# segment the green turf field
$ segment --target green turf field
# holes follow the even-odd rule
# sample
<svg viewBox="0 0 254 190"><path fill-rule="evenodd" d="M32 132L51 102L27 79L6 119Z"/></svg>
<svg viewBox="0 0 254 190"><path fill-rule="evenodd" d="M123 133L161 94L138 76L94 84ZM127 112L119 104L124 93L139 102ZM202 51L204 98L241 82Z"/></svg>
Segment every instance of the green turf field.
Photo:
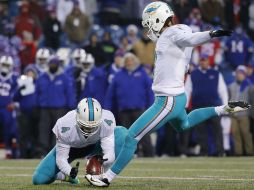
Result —
<svg viewBox="0 0 254 190"><path fill-rule="evenodd" d="M161 158L147 159L135 159L116 180L112 183L108 189L119 190L154 190L158 189L187 190L233 190L237 189L250 190L254 190L254 160L251 156L247 158L188 158L184 159L176 158L159 159ZM81 183L77 186L61 182L56 182L50 185L33 186L31 183L31 177L35 167L40 160L2 160L0 163L0 189L16 189L33 190L38 189L49 190L92 189L102 189L92 187L84 180L84 161L81 161L80 171L79 175Z"/></svg>

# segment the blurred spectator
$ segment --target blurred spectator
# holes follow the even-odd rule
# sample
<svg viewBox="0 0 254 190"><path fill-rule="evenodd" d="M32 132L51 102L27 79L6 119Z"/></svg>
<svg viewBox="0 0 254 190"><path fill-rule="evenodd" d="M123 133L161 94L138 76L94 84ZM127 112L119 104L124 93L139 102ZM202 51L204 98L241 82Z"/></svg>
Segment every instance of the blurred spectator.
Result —
<svg viewBox="0 0 254 190"><path fill-rule="evenodd" d="M119 49L125 52L125 53L129 52L132 48L132 46L133 45L129 44L128 37L127 36L123 36L120 38L120 42Z"/></svg>
<svg viewBox="0 0 254 190"><path fill-rule="evenodd" d="M25 68L24 73L17 81L18 85L18 89L14 95L14 99L15 103L18 103L18 109L20 112L17 117L18 121L19 142L20 158L34 158L37 145L37 140L38 134L37 127L39 120L38 115L38 111L36 111L37 104L36 103L35 86L35 82L38 76L38 74L34 65L30 65Z"/></svg>
<svg viewBox="0 0 254 190"><path fill-rule="evenodd" d="M202 0L200 4L200 8L202 15L202 19L203 17L204 21L212 24L217 24L219 23L220 25L224 23L224 8L222 4L222 3L217 0Z"/></svg>
<svg viewBox="0 0 254 190"><path fill-rule="evenodd" d="M81 60L85 59L85 58L87 55L86 51L84 49L80 48L77 48L73 50L71 54L71 59L69 64L64 68L66 73L70 76L74 76L75 79L76 74L74 73L76 73L75 69L78 68L82 68L82 65Z"/></svg>
<svg viewBox="0 0 254 190"><path fill-rule="evenodd" d="M60 61L60 66L63 68L67 67L69 65L70 61L71 49L67 47L63 47L59 48L56 52L56 56L57 55Z"/></svg>
<svg viewBox="0 0 254 190"><path fill-rule="evenodd" d="M254 85L254 63L250 64L252 63L246 65L248 66L246 67L247 71L247 77L251 84Z"/></svg>
<svg viewBox="0 0 254 190"><path fill-rule="evenodd" d="M248 27L249 21L251 14L250 16L248 11L250 6L250 10L251 10L250 3L252 0L240 0L240 22L245 30L248 31Z"/></svg>
<svg viewBox="0 0 254 190"><path fill-rule="evenodd" d="M40 21L41 22L43 22L45 19L46 12L44 4L43 3L45 2L38 0L40 1L36 0L28 0L30 8L30 10L31 14L37 17Z"/></svg>
<svg viewBox="0 0 254 190"><path fill-rule="evenodd" d="M124 68L116 74L113 80L108 89L105 102L105 108L111 110L116 107L119 114L119 121L124 127L129 128L134 121L143 113L145 109L149 107L153 102L154 97L151 89L151 85L152 81L151 80L141 65L138 59L135 55L131 53L127 53L124 57ZM144 156L153 156L153 152L151 149L152 145L151 144L150 137L148 134L141 143Z"/></svg>
<svg viewBox="0 0 254 190"><path fill-rule="evenodd" d="M198 8L194 8L189 15L188 18L187 17L184 21L184 25L185 24L191 27L191 28L193 32L197 32L201 31L201 29L204 24L200 10Z"/></svg>
<svg viewBox="0 0 254 190"><path fill-rule="evenodd" d="M221 46L221 42L220 40L215 38L215 39L210 40L210 41L199 46L194 50L198 50L200 56L202 54L207 54L209 57L209 62L211 67L219 66L223 59L223 52ZM204 31L212 30L214 28L210 25L204 25L203 27Z"/></svg>
<svg viewBox="0 0 254 190"><path fill-rule="evenodd" d="M249 30L250 37L252 38L253 41L254 39L254 1L252 1L248 9L249 18L249 22L248 24L250 32ZM244 10L245 13L248 11Z"/></svg>
<svg viewBox="0 0 254 190"><path fill-rule="evenodd" d="M165 127L162 127L157 130L156 149L156 155L161 157L178 156L179 154L179 147L178 134L174 128L168 123L167 123Z"/></svg>
<svg viewBox="0 0 254 190"><path fill-rule="evenodd" d="M124 56L124 52L120 49L116 51L114 57L114 62L110 65L107 67L106 66L106 70L108 78L108 82L111 83L116 73L118 73L124 66L123 58Z"/></svg>
<svg viewBox="0 0 254 190"><path fill-rule="evenodd" d="M2 31L4 32L3 35L4 35L3 40L3 41L6 41L1 43L4 43L2 44L4 48L2 53L5 54L11 55L14 61L14 66L13 71L17 73L20 73L20 59L19 55L22 50L23 50L24 46L23 46L21 38L19 36L15 35L15 27L13 23L6 23ZM1 55L1 51L0 53Z"/></svg>
<svg viewBox="0 0 254 190"><path fill-rule="evenodd" d="M43 48L39 49L36 53L35 68L38 75L40 75L45 72L47 71L48 67L48 61L50 57L50 50L46 48Z"/></svg>
<svg viewBox="0 0 254 190"><path fill-rule="evenodd" d="M83 89L85 84L85 80L82 76L81 74L83 70L83 68L82 61L86 59L87 55L84 49L78 48L76 48L72 53L72 59L70 63L66 68L65 66L65 72L72 80L73 85L74 89L74 92L76 100L75 104L76 104L80 101L81 93Z"/></svg>
<svg viewBox="0 0 254 190"><path fill-rule="evenodd" d="M220 72L210 67L209 58L208 54L201 54L200 59L200 67L193 71L191 73L188 77L185 84L187 97L189 102L191 96L192 109L194 109L212 106L219 106L228 103L228 97L227 88L222 75ZM218 156L222 156L224 152L223 147L222 130L220 122L220 117L214 117L201 124L196 128L198 133L198 143L200 144L201 148L200 154L204 156L209 154L208 134L208 130L207 126L212 124L211 130L214 138L214 142L216 147L216 152L213 153L213 155Z"/></svg>
<svg viewBox="0 0 254 190"><path fill-rule="evenodd" d="M21 37L21 39L25 41L30 41L28 40L34 41L37 46L38 42L41 32L40 28L40 24L38 18L34 17L31 13L30 11L30 7L28 2L24 0L21 5L20 8L20 13L15 19L15 24L16 34Z"/></svg>
<svg viewBox="0 0 254 190"><path fill-rule="evenodd" d="M176 14L181 24L184 20L184 19L188 17L190 13L192 8L191 3L187 0L176 0L173 5L174 7L175 14Z"/></svg>
<svg viewBox="0 0 254 190"><path fill-rule="evenodd" d="M226 27L227 28L232 30L235 26L237 24L239 24L240 16L239 18L240 6L240 0L224 0L225 17L225 21Z"/></svg>
<svg viewBox="0 0 254 190"><path fill-rule="evenodd" d="M147 31L145 30L143 30L142 38L139 40L134 44L132 49L135 54L139 59L142 64L145 64L152 65L153 67L154 61L155 56L154 58L155 45L147 36Z"/></svg>
<svg viewBox="0 0 254 190"><path fill-rule="evenodd" d="M86 2L82 0L52 0L56 2L56 3L57 4L53 3L54 4L50 3L54 6L56 6L57 11L57 17L63 27L65 22L67 16L72 12L75 3L77 7L78 6L82 13L86 13L84 3Z"/></svg>
<svg viewBox="0 0 254 190"><path fill-rule="evenodd" d="M52 56L49 61L48 65L48 71L43 73L38 79L36 83L36 94L38 105L40 109L40 117L38 133L39 133L38 143L38 156L45 156L55 143L55 140L51 132L51 130L58 118L62 116L70 109L74 108L75 103L72 84L68 76L64 74L60 66L60 59L56 56Z"/></svg>
<svg viewBox="0 0 254 190"><path fill-rule="evenodd" d="M130 24L132 25L128 25L127 30L127 35L128 41L131 46L139 40L138 31L138 29L136 25Z"/></svg>
<svg viewBox="0 0 254 190"><path fill-rule="evenodd" d="M129 0L123 5L125 6L122 6L120 15L121 19L120 25L135 24L140 25L141 23L141 17L142 13L140 13L140 0Z"/></svg>
<svg viewBox="0 0 254 190"><path fill-rule="evenodd" d="M240 26L236 28L235 31L231 37L227 38L227 40L225 46L226 46L225 53L225 60L231 67L233 69L237 68L238 65L244 65L248 63L249 63L251 56L253 52L252 44L251 40L247 37L242 28Z"/></svg>
<svg viewBox="0 0 254 190"><path fill-rule="evenodd" d="M104 56L105 56L105 64L109 64L113 62L114 58L114 54L117 49L117 46L113 43L112 38L110 32L106 31L103 35L103 39L101 44Z"/></svg>
<svg viewBox="0 0 254 190"><path fill-rule="evenodd" d="M253 97L254 91L254 85L250 85L249 94L249 102L251 106L249 116L250 114L250 130L251 130L253 145L254 143L254 95Z"/></svg>
<svg viewBox="0 0 254 190"><path fill-rule="evenodd" d="M92 33L89 40L89 44L84 47L85 51L88 53L92 54L95 60L95 66L100 66L104 65L105 61L105 57L103 52L101 43L99 42L98 37L96 33Z"/></svg>
<svg viewBox="0 0 254 190"><path fill-rule="evenodd" d="M74 3L73 8L71 12L66 18L64 26L64 29L67 35L70 42L77 46L81 46L87 36L89 28L90 28L90 24L88 16L86 14L82 13L79 7L79 1L75 0Z"/></svg>
<svg viewBox="0 0 254 190"><path fill-rule="evenodd" d="M127 0L98 0L97 2L99 3L100 11L100 15L101 24L103 25L120 24L120 13L123 6L125 5L126 1Z"/></svg>
<svg viewBox="0 0 254 190"><path fill-rule="evenodd" d="M31 14L29 4L27 1L22 1L22 3L20 7L20 13L15 19L15 24L16 34L23 40L23 44L25 48L22 50L20 55L21 61L22 69L27 65L34 62L35 55L36 51L36 46L37 48L39 38L41 33L40 26L38 19Z"/></svg>
<svg viewBox="0 0 254 190"><path fill-rule="evenodd" d="M12 98L16 90L17 84L17 76L14 75L13 70L14 63L12 57L7 55L0 57L0 123L3 136L3 140L5 145L5 151L6 149L5 156L7 158L14 158L18 155L14 155L16 154L13 150L14 146L16 146L17 142L16 116L15 107L13 103L12 105Z"/></svg>
<svg viewBox="0 0 254 190"><path fill-rule="evenodd" d="M231 125L232 129L232 133L234 142L234 151L235 155L240 156L244 154L249 155L253 155L253 146L252 137L250 132L249 111L246 111L232 115L231 119L232 123ZM249 102L250 99L249 94L250 87L250 83L246 78L247 71L245 66L241 65L239 65L236 70L236 75L235 82L231 84L228 88L229 89L229 93L230 101L234 101L241 100L248 102Z"/></svg>
<svg viewBox="0 0 254 190"><path fill-rule="evenodd" d="M98 100L101 104L103 106L104 104L105 96L108 85L108 84L105 72L103 68L98 68L94 66L95 62L94 58L89 52L85 58L81 60L82 67L82 71L80 75L80 76L82 87L81 98L80 96L79 102L82 98L89 97L93 97Z"/></svg>
<svg viewBox="0 0 254 190"><path fill-rule="evenodd" d="M62 33L61 25L56 16L55 7L51 6L49 6L48 9L48 14L49 14L46 18L46 19L43 25L43 32L45 40L45 46L49 48L51 48L55 50L59 48L60 44L60 40Z"/></svg>
<svg viewBox="0 0 254 190"><path fill-rule="evenodd" d="M9 22L8 13L7 5L4 3L0 2L0 26L1 30L0 31L0 35L3 34L4 31L1 29L3 29L5 24Z"/></svg>

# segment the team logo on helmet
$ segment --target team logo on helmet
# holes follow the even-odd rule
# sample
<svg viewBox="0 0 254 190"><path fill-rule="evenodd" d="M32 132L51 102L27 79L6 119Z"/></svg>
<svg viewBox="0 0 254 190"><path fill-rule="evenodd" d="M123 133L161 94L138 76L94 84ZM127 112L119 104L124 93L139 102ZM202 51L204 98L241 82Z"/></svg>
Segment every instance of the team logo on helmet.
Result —
<svg viewBox="0 0 254 190"><path fill-rule="evenodd" d="M153 15L156 11L161 5L155 6L157 5L151 5L151 6L147 8L146 13L147 13L151 15Z"/></svg>

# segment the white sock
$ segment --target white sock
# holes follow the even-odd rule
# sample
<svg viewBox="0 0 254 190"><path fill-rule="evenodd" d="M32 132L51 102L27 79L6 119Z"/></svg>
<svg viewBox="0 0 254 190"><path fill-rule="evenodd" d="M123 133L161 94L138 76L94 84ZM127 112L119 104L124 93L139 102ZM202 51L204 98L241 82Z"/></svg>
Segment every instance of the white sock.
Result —
<svg viewBox="0 0 254 190"><path fill-rule="evenodd" d="M116 176L116 175L110 168L104 175L108 180L110 183Z"/></svg>
<svg viewBox="0 0 254 190"><path fill-rule="evenodd" d="M58 172L56 176L56 180L61 180L62 182L65 178L65 176L62 172Z"/></svg>
<svg viewBox="0 0 254 190"><path fill-rule="evenodd" d="M227 113L224 108L225 108L225 105L221 105L223 106L219 106L215 107L215 111L218 115L219 116L224 114L228 114Z"/></svg>

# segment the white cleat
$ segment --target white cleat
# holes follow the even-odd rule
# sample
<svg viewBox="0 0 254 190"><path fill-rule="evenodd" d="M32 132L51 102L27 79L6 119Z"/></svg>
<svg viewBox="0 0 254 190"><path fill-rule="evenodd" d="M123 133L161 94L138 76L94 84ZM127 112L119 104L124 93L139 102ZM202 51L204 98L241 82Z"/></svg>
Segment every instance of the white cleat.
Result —
<svg viewBox="0 0 254 190"><path fill-rule="evenodd" d="M236 101L234 102L228 102L228 106L227 104L224 108L224 111L227 113L234 113L242 111L246 111L247 110L252 106L246 102L240 101Z"/></svg>
<svg viewBox="0 0 254 190"><path fill-rule="evenodd" d="M98 187L108 187L110 184L107 178L103 178L103 175L92 175L88 174L86 175L85 176L86 180L91 184Z"/></svg>

